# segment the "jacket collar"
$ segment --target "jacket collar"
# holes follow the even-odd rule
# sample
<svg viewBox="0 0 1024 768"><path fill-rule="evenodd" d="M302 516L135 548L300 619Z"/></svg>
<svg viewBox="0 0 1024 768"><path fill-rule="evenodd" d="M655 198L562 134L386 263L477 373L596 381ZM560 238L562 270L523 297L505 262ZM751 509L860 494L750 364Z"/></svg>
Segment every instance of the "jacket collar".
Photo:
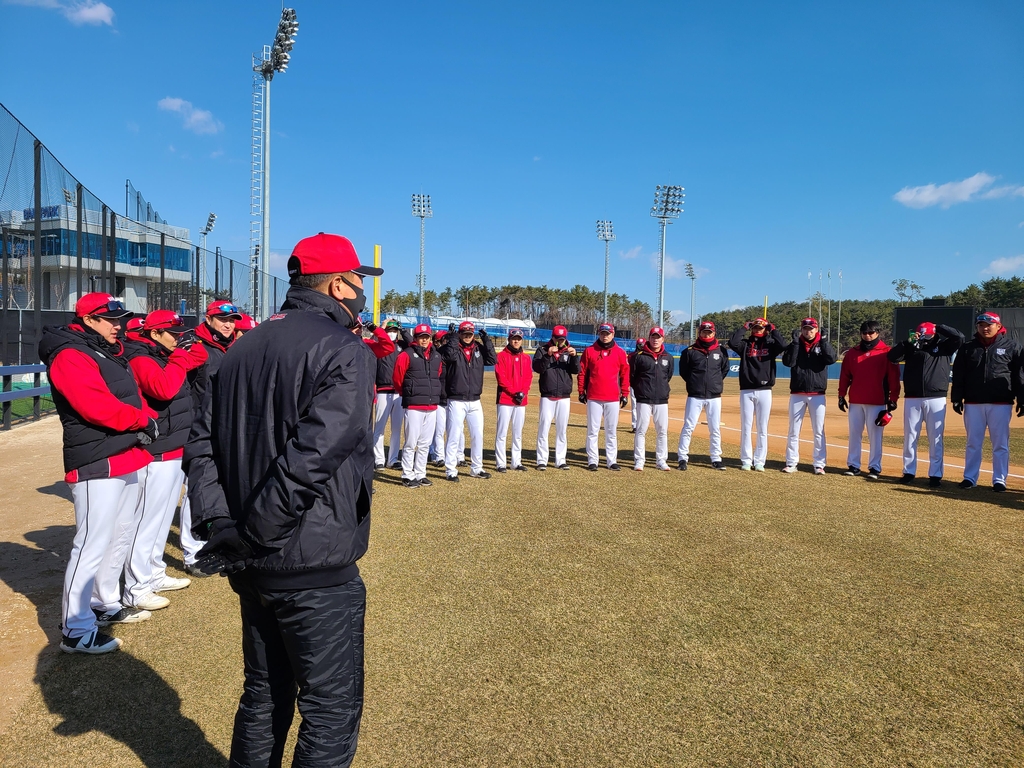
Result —
<svg viewBox="0 0 1024 768"><path fill-rule="evenodd" d="M346 311L332 298L318 291L300 286L289 286L284 302L281 307L281 311L294 310L323 314L344 327L348 327L351 321Z"/></svg>

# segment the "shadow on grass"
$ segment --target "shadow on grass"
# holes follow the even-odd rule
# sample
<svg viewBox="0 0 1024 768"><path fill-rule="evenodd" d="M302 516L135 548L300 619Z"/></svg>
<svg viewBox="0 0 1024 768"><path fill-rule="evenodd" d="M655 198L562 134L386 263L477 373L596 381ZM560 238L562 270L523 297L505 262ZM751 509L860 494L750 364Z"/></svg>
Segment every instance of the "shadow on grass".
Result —
<svg viewBox="0 0 1024 768"><path fill-rule="evenodd" d="M25 538L37 545L39 550L12 542L0 542L0 578L13 590L27 597L36 607L38 622L52 644L38 655L35 681L50 712L64 718L53 730L57 735L69 737L99 731L129 747L147 768L180 768L186 766L219 768L227 766L227 760L207 739L197 724L182 714L180 697L155 670L123 649L109 654L94 657L56 652L56 645L59 641L60 604L65 564L75 530L73 526L53 526L24 534ZM190 638L168 638L168 642L181 642L186 648Z"/></svg>
<svg viewBox="0 0 1024 768"><path fill-rule="evenodd" d="M911 494L938 495L948 499L986 504L1022 512L1024 512L1024 492L1012 489L999 493L995 492L990 485L980 485L970 489L959 489L957 480L944 480L940 488L929 488L926 481L919 478L911 485L903 485L893 480L893 490L900 493ZM969 510L965 509L965 514L970 514Z"/></svg>
<svg viewBox="0 0 1024 768"><path fill-rule="evenodd" d="M43 486L36 489L40 494L56 496L73 503L72 493L68 484L64 480L55 482L48 486Z"/></svg>

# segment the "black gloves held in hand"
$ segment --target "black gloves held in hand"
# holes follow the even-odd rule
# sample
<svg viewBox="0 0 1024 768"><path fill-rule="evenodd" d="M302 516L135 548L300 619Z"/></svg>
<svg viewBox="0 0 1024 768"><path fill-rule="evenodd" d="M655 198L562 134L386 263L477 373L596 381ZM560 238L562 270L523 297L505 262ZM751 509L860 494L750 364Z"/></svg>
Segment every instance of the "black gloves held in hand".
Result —
<svg viewBox="0 0 1024 768"><path fill-rule="evenodd" d="M151 445L159 436L159 429L156 420L152 418L149 418L147 425L142 431L138 432L136 436L140 445Z"/></svg>
<svg viewBox="0 0 1024 768"><path fill-rule="evenodd" d="M197 554L196 567L206 574L220 573L232 573L240 571L253 563L255 554L252 548L242 537L234 521L229 518L219 518L210 524L210 536L208 542Z"/></svg>
<svg viewBox="0 0 1024 768"><path fill-rule="evenodd" d="M581 393L578 397L579 402L583 404L587 404L587 397L586 395Z"/></svg>
<svg viewBox="0 0 1024 768"><path fill-rule="evenodd" d="M959 415L963 415L964 411L964 403L961 401L951 403L952 407L955 413Z"/></svg>
<svg viewBox="0 0 1024 768"><path fill-rule="evenodd" d="M848 404L845 397L839 397L838 402L838 407L841 412L847 412L848 408Z"/></svg>
<svg viewBox="0 0 1024 768"><path fill-rule="evenodd" d="M887 400L885 407L886 407L887 411L891 413L897 409L897 403L891 400Z"/></svg>
<svg viewBox="0 0 1024 768"><path fill-rule="evenodd" d="M525 398L525 392L517 392L511 395L513 402L517 405L521 405Z"/></svg>
<svg viewBox="0 0 1024 768"><path fill-rule="evenodd" d="M619 403L620 401L620 407L626 407L628 400L629 399L625 397L621 397Z"/></svg>
<svg viewBox="0 0 1024 768"><path fill-rule="evenodd" d="M363 324L363 327L372 333L376 330L378 326L371 321Z"/></svg>

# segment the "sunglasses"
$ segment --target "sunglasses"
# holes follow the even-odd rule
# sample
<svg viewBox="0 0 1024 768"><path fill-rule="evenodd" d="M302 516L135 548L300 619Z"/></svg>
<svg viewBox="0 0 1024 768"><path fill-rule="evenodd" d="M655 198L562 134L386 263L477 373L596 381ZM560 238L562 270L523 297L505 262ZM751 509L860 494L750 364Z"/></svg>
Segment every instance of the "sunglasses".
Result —
<svg viewBox="0 0 1024 768"><path fill-rule="evenodd" d="M229 303L225 303L213 307L213 311L214 310L223 314L239 314L240 312L237 306Z"/></svg>
<svg viewBox="0 0 1024 768"><path fill-rule="evenodd" d="M876 335L880 332L876 331L860 331L861 335Z"/></svg>
<svg viewBox="0 0 1024 768"><path fill-rule="evenodd" d="M989 315L980 315L976 320L976 324L994 324L998 322L993 316Z"/></svg>

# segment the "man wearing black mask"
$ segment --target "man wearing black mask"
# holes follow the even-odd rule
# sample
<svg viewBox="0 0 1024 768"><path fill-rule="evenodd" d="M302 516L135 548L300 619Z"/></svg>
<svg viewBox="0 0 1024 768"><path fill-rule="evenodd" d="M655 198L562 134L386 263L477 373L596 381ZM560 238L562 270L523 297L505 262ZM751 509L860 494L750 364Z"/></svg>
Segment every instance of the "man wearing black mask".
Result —
<svg viewBox="0 0 1024 768"><path fill-rule="evenodd" d="M356 564L368 545L373 471L371 412L376 362L367 345L352 332L365 303L363 276L382 274L382 270L360 264L352 243L342 236L321 233L298 242L287 264L292 283L280 312L237 341L211 381L186 454L195 534L209 541L196 564L208 571L225 570L240 600L246 677L235 721L230 760L233 765L280 765L296 702L302 715L294 757L295 765L349 766L355 753L363 699L363 632L365 589Z"/></svg>

